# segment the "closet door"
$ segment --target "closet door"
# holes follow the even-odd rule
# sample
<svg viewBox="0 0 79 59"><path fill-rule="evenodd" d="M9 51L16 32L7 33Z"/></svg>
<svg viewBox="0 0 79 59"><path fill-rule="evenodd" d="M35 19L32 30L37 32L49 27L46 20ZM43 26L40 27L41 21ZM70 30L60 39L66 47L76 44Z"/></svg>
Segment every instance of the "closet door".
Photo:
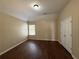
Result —
<svg viewBox="0 0 79 59"><path fill-rule="evenodd" d="M68 19L67 17L65 21L66 23L66 48L71 54L72 52L72 17L68 17Z"/></svg>
<svg viewBox="0 0 79 59"><path fill-rule="evenodd" d="M66 41L66 36L65 31L66 33L65 24L65 20L62 20L61 23L61 44L66 48L65 44L66 46L66 42L65 39Z"/></svg>
<svg viewBox="0 0 79 59"><path fill-rule="evenodd" d="M71 53L72 53L72 17L69 17L65 18L65 19L61 21L61 41L63 46Z"/></svg>

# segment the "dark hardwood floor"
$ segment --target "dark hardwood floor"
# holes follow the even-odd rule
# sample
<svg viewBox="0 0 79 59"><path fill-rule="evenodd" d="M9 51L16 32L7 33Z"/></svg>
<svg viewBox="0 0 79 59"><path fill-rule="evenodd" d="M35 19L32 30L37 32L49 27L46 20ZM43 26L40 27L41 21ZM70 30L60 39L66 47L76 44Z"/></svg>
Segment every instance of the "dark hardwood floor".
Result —
<svg viewBox="0 0 79 59"><path fill-rule="evenodd" d="M51 42L53 41L48 41L34 40L29 40L27 41L13 49L6 53L1 56L0 55L0 59L73 59L71 55L68 51L63 48L63 46L56 41Z"/></svg>

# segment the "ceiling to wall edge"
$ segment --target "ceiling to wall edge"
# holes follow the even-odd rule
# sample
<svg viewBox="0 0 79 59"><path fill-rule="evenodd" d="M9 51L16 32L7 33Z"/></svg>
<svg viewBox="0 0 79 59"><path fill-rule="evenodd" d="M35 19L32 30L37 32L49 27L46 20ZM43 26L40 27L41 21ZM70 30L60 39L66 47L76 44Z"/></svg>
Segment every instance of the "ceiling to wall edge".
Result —
<svg viewBox="0 0 79 59"><path fill-rule="evenodd" d="M26 21L24 21L21 19L15 16L11 15L8 13L0 11L0 14L3 14L9 16L13 18L17 18L15 19L26 23Z"/></svg>
<svg viewBox="0 0 79 59"><path fill-rule="evenodd" d="M62 11L70 1L70 0L63 6L65 7L61 8L62 9L58 12L53 12L55 13L51 12L46 13L48 12L41 13L43 14L41 15L40 16L46 15L48 15L52 14L52 15L56 14L58 17ZM30 20L28 19L25 20L25 21L15 15L10 14L3 11L3 12L2 11L1 9L0 12L7 14L7 15L17 18L19 20L24 21L25 22ZM38 16L38 17L39 17L39 16Z"/></svg>
<svg viewBox="0 0 79 59"><path fill-rule="evenodd" d="M66 7L71 1L72 0L68 0L68 2L64 5L63 9L62 7L60 11L59 11L58 16L58 18L64 9L65 7L66 9Z"/></svg>
<svg viewBox="0 0 79 59"><path fill-rule="evenodd" d="M14 15L12 15L8 13L0 11L0 13L2 13L12 17L17 19L18 20L22 21L23 22L33 21L37 21L33 19L37 19L36 18L32 19L26 19L26 21L22 20L21 18L17 17ZM37 18L40 17L50 15L52 15L52 18L54 15L56 19L59 13L50 13L48 14L43 14L37 17Z"/></svg>

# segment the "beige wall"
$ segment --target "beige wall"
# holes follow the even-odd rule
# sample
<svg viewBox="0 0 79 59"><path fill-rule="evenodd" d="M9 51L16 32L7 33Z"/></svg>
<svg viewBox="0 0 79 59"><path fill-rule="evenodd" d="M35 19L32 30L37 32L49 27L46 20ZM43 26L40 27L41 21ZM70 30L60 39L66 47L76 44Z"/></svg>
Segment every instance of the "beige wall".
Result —
<svg viewBox="0 0 79 59"><path fill-rule="evenodd" d="M58 24L58 28L60 30L60 26L59 25L60 25L60 22L62 18L64 18L64 17L72 16L73 17L73 48L72 48L73 49L73 54L75 55L77 59L79 59L79 0L71 0L70 3L64 8L64 10L61 12L61 14L60 14L60 19L58 21L59 24ZM60 31L58 31L58 33L59 34L58 37L60 37ZM60 21L59 21L60 20ZM59 38L58 39L59 39Z"/></svg>
<svg viewBox="0 0 79 59"><path fill-rule="evenodd" d="M22 41L26 38L27 34L25 33L28 32L24 30L27 29L27 24L24 22L23 22L16 18L3 13L0 13L0 53L13 46L14 45L15 45Z"/></svg>
<svg viewBox="0 0 79 59"><path fill-rule="evenodd" d="M52 15L51 17L49 16L42 16L38 18L37 17L36 21L31 21L30 24L35 24L36 26L36 36L34 37L35 36L31 36L31 38L34 38L42 40L54 40L55 38L55 20Z"/></svg>

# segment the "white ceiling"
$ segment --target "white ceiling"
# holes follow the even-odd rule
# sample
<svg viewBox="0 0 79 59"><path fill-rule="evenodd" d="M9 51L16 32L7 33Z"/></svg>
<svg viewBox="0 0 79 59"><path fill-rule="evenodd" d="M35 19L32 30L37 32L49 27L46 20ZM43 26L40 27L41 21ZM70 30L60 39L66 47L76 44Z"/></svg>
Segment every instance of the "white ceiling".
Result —
<svg viewBox="0 0 79 59"><path fill-rule="evenodd" d="M54 14L59 13L61 10L66 4L69 0L0 0L0 11L2 9L2 11L16 17L24 21L26 21L30 19L32 19L39 16L40 15L49 14L53 13ZM32 8L32 4L33 4L36 3L40 5L40 9L39 10L35 10ZM2 7L3 8L1 8L1 7Z"/></svg>

